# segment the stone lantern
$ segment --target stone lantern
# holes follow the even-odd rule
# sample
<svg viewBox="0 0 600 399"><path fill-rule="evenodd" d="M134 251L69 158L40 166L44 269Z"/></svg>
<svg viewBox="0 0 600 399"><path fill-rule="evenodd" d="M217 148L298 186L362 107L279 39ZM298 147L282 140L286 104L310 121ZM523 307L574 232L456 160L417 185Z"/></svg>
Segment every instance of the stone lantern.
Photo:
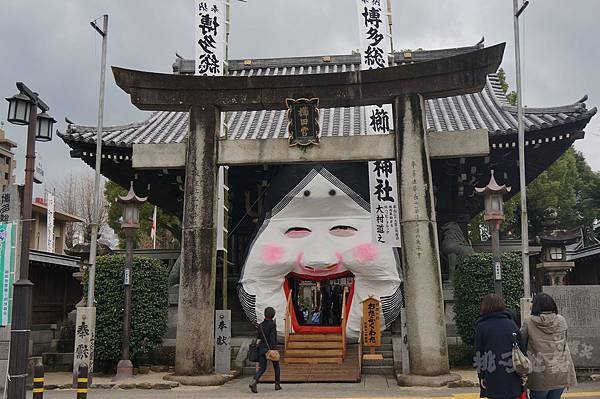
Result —
<svg viewBox="0 0 600 399"><path fill-rule="evenodd" d="M129 191L125 196L119 196L116 201L122 206L123 212L121 223L121 228L124 232L126 236L126 257L124 273L124 315L123 328L122 357L117 366L117 371L116 380L121 380L131 378L133 366L130 360L129 355L131 312L131 295L133 255L134 238L137 230L140 226L139 215L139 207L147 201L147 197L139 197L135 194L132 182Z"/></svg>
<svg viewBox="0 0 600 399"><path fill-rule="evenodd" d="M502 296L501 267L499 231L501 223L504 219L503 202L503 196L512 190L509 186L504 185L500 186L495 180L493 170L491 170L490 180L486 186L482 188L474 188L478 194L483 196L485 205L484 218L490 224L492 240L492 251L494 274L494 293Z"/></svg>
<svg viewBox="0 0 600 399"><path fill-rule="evenodd" d="M565 278L568 272L575 266L575 261L567 261L566 250L566 246L577 242L581 237L579 229L569 230L551 229L553 230L546 230L544 234L539 237L542 245L541 254L541 262L536 265L537 269L543 271L545 277L548 277L551 286L558 285L565 285ZM546 210L546 216L542 224L546 227L555 227L557 222L550 220L556 217L556 212L551 210Z"/></svg>

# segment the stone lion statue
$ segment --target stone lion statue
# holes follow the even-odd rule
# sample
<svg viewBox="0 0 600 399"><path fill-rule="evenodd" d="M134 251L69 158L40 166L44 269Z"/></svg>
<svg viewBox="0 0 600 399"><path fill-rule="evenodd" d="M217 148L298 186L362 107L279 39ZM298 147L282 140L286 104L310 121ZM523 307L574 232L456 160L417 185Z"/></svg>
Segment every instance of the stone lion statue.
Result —
<svg viewBox="0 0 600 399"><path fill-rule="evenodd" d="M455 270L461 259L474 253L474 250L466 240L460 227L457 222L447 222L441 228L442 235L441 248L442 254L447 258L448 262L450 279L452 279Z"/></svg>

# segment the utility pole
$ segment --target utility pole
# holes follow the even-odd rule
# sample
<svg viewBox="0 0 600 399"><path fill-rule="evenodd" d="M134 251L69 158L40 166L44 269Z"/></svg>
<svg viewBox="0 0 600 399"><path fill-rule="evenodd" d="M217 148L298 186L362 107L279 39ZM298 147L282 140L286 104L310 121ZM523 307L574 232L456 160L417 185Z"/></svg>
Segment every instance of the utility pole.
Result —
<svg viewBox="0 0 600 399"><path fill-rule="evenodd" d="M522 94L521 62L520 51L519 21L519 17L530 3L526 0L519 8L518 4L518 0L513 0L513 16L514 28L515 50L516 76L517 94L517 110L518 132L519 166L521 211L521 228L523 280L524 295L521 301L521 307L522 315L528 314L525 308L530 301L531 296L529 258L528 229L527 197L526 188L524 132Z"/></svg>

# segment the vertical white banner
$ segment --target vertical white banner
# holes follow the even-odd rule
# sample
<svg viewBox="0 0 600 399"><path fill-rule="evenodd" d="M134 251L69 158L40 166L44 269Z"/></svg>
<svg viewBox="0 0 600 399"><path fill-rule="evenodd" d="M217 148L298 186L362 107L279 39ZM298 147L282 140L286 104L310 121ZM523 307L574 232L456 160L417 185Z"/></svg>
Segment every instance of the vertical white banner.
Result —
<svg viewBox="0 0 600 399"><path fill-rule="evenodd" d="M158 207L154 206L152 224L151 234L151 238L153 241L153 249L156 249L156 245L157 227L157 208Z"/></svg>
<svg viewBox="0 0 600 399"><path fill-rule="evenodd" d="M220 76L225 74L227 29L227 0L195 0L195 27L196 37L195 52L196 56L195 63L195 74L202 76ZM220 166L218 172L217 243L217 250L224 250L226 241L226 231L224 227L225 209L224 199L227 188L224 184L225 167ZM220 127L219 136L226 136L225 113L221 113L222 123Z"/></svg>
<svg viewBox="0 0 600 399"><path fill-rule="evenodd" d="M10 324L11 308L12 285L14 272L15 254L15 244L17 239L16 234L16 227L15 223L4 223L0 225L0 275L2 276L1 309L0 326L6 326Z"/></svg>
<svg viewBox="0 0 600 399"><path fill-rule="evenodd" d="M372 228L373 242L382 245L397 247L401 246L400 232L399 205L397 183L396 162L387 160L383 161L371 161L368 163L369 171L369 182Z"/></svg>
<svg viewBox="0 0 600 399"><path fill-rule="evenodd" d="M219 76L224 74L224 66L226 50L226 3L222 0L195 0L195 74L203 76Z"/></svg>
<svg viewBox="0 0 600 399"><path fill-rule="evenodd" d="M390 36L387 31L388 25L388 16L386 6L386 0L357 0L360 38L361 69L373 69L389 67L388 53L391 49ZM365 116L366 122L367 134L388 134L393 127L392 114L392 108L390 104L386 104L382 106L373 105L364 107Z"/></svg>
<svg viewBox="0 0 600 399"><path fill-rule="evenodd" d="M225 186L224 181L226 170L224 166L220 166L218 170L218 181L217 216L217 250L225 250L225 245L227 238L227 232L225 228L225 211L226 207L225 200L226 191L228 191L228 187Z"/></svg>
<svg viewBox="0 0 600 399"><path fill-rule="evenodd" d="M381 245L387 245L397 247L401 246L400 236L398 190L395 161L372 161L368 163L369 172L370 199L373 236L373 241ZM391 49L391 32L388 32L389 21L386 0L357 0L360 38L361 69L373 69L389 67L388 53ZM389 134L393 128L392 107L390 103L382 106L364 106L367 134Z"/></svg>
<svg viewBox="0 0 600 399"><path fill-rule="evenodd" d="M48 193L47 198L47 238L46 251L52 253L55 251L54 238L54 226L55 204L55 199L54 194Z"/></svg>

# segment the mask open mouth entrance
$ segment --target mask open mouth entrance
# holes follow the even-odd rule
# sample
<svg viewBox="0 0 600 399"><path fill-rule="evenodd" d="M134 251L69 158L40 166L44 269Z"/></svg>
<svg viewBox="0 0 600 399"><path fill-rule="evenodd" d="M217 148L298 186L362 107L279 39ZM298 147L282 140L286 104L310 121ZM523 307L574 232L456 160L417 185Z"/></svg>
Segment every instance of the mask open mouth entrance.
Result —
<svg viewBox="0 0 600 399"><path fill-rule="evenodd" d="M341 333L341 328L343 314L348 315L351 307L354 290L354 276L349 270L341 273L325 276L311 276L303 274L291 273L286 277L284 284L284 290L286 297L291 294L292 306L290 310L293 331L297 333ZM342 310L344 290L346 294L345 309Z"/></svg>

